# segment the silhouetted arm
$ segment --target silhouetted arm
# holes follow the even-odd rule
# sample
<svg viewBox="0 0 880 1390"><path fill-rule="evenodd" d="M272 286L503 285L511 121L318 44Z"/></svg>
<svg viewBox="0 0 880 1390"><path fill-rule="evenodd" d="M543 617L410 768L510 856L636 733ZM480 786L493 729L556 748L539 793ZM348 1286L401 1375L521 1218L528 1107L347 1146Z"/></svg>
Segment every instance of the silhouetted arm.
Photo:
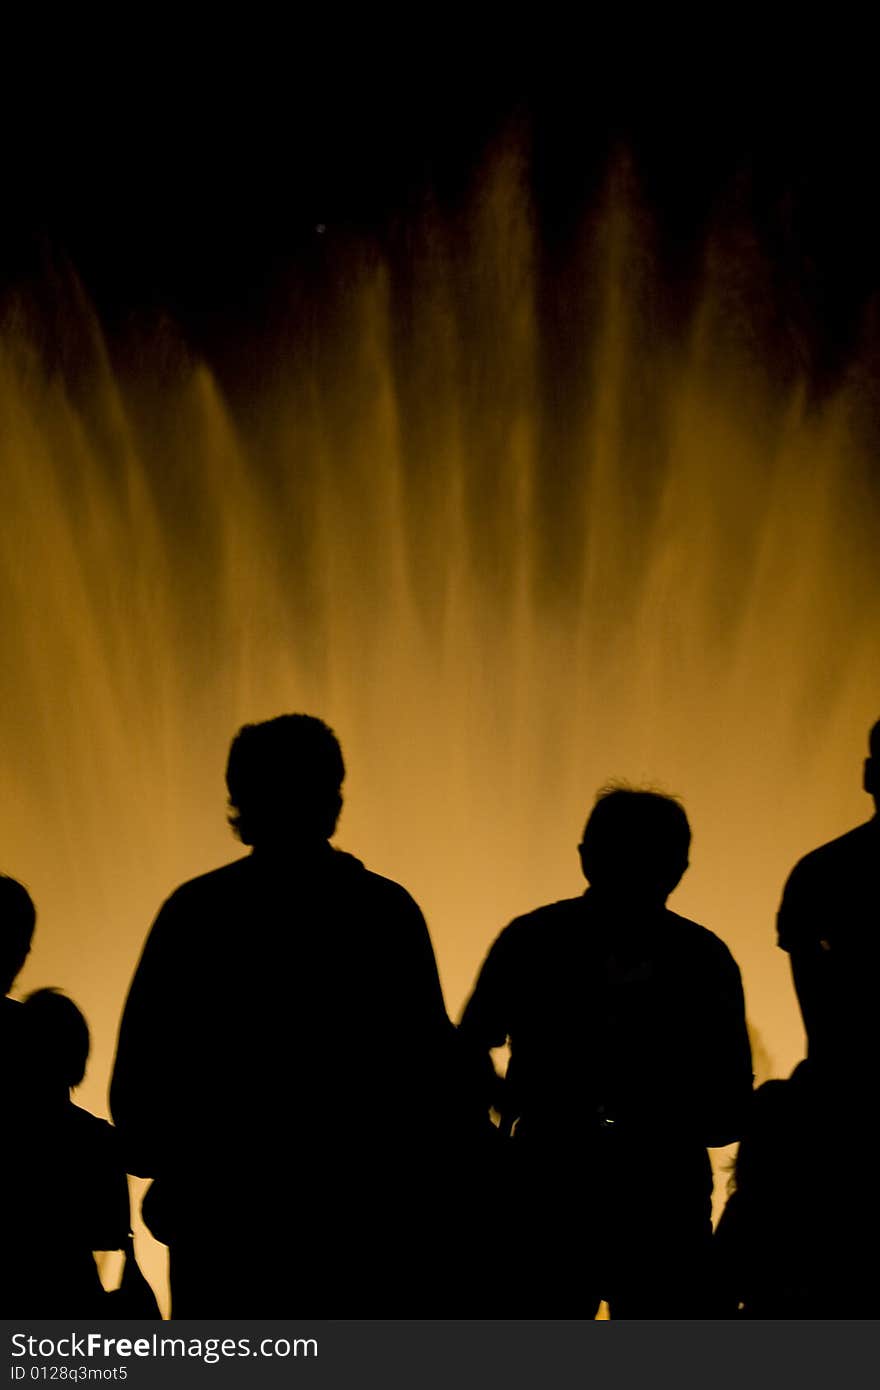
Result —
<svg viewBox="0 0 880 1390"><path fill-rule="evenodd" d="M457 1100L457 1039L445 1005L433 947L423 914L411 896L401 886L385 881L376 907L377 921L382 923L376 947L385 954L379 959L374 958L382 999L377 1037L378 1059L373 1085L376 1105L397 1104L396 1097L406 1096L405 1120L414 1135L420 1127L444 1128L453 1123ZM402 1115L387 1121L396 1124Z"/></svg>
<svg viewBox="0 0 880 1390"><path fill-rule="evenodd" d="M106 1251L123 1249L131 1229L128 1185L117 1133L106 1122L95 1120L92 1129L92 1159L87 1177L88 1199L84 1204L87 1209L89 1244L92 1250Z"/></svg>
<svg viewBox="0 0 880 1390"><path fill-rule="evenodd" d="M511 998L513 983L513 935L509 926L496 939L485 958L472 993L465 1006L459 1025L459 1031L474 1048L487 1051L505 1044L509 1036Z"/></svg>
<svg viewBox="0 0 880 1390"><path fill-rule="evenodd" d="M482 966L473 991L465 1006L458 1027L459 1036L463 1045L470 1086L486 1110L493 1108L503 1114L506 1102L504 1078L497 1074L490 1055L492 1049L504 1046L508 1040L510 1016L511 976L511 938L503 931L491 948Z"/></svg>
<svg viewBox="0 0 880 1390"><path fill-rule="evenodd" d="M426 921L416 902L404 892L401 908L401 935L400 958L401 977L399 1002L402 1009L409 1014L410 1026L416 1037L422 1036L430 1045L448 1043L452 1030L445 1003L434 951Z"/></svg>
<svg viewBox="0 0 880 1390"><path fill-rule="evenodd" d="M697 1084L691 1102L693 1120L699 1128L700 1142L707 1147L721 1147L737 1141L743 1134L751 1101L753 1077L751 1051L746 1022L744 997L739 969L726 947L718 941L710 979L701 996L699 1012L700 1018L695 1043L697 1050Z"/></svg>
<svg viewBox="0 0 880 1390"><path fill-rule="evenodd" d="M801 1013L808 1044L808 1051L813 1056L825 1056L830 1040L828 1021L833 1012L833 983L831 975L831 964L826 953L819 943L805 944L791 949L790 956L792 977Z"/></svg>
<svg viewBox="0 0 880 1390"><path fill-rule="evenodd" d="M179 1046L182 1002L175 958L175 938L178 928L176 901L172 896L161 909L148 936L123 1011L110 1090L110 1110L120 1138L127 1171L151 1178L164 1171L182 1105L179 1090Z"/></svg>
<svg viewBox="0 0 880 1390"><path fill-rule="evenodd" d="M792 976L810 1052L823 1053L826 1042L827 1022L833 1013L833 987L832 968L827 941L822 936L821 908L803 865L797 865L786 883L777 919L778 943L790 956Z"/></svg>

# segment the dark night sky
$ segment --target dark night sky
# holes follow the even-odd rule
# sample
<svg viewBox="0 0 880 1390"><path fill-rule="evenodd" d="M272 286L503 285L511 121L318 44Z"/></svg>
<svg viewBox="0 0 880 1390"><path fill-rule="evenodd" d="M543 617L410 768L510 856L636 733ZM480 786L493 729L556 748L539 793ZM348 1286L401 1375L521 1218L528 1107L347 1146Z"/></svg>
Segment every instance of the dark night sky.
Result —
<svg viewBox="0 0 880 1390"><path fill-rule="evenodd" d="M72 69L61 81L43 72L24 85L4 126L5 211L0 244L5 287L39 283L48 259L72 261L113 335L134 320L167 310L197 347L210 353L260 334L276 287L286 279L308 280L325 251L314 228L398 249L427 189L452 214L469 195L486 149L513 129L527 136L546 264L562 261L614 150L629 149L654 220L671 299L686 304L708 226L733 181L739 179L756 234L773 267L782 313L798 316L815 344L815 372L833 378L845 362L880 283L880 205L876 185L877 118L858 78L835 89L767 64L718 72L714 66L653 61L649 43L637 62L618 50L571 54L564 68L529 57L525 39L514 56L411 41L408 59L341 63L321 46L285 48L263 67L246 48L237 64L213 64L211 54L162 59L129 72L120 62L101 69L98 80Z"/></svg>

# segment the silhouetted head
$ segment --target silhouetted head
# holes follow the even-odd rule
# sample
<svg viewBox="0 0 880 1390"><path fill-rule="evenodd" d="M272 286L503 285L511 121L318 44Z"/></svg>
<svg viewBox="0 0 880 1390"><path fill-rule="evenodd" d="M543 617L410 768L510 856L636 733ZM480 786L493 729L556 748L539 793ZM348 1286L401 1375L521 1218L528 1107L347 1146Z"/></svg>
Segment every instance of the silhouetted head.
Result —
<svg viewBox="0 0 880 1390"><path fill-rule="evenodd" d="M345 771L340 745L331 729L318 718L294 713L257 724L244 726L237 734L230 749L226 777L232 814L228 820L244 844L255 846L326 841L333 834L342 805L341 787Z"/></svg>
<svg viewBox="0 0 880 1390"><path fill-rule="evenodd" d="M691 833L686 814L679 801L655 792L616 786L601 791L587 822L579 849L584 874L593 889L621 901L660 906L679 882L687 867Z"/></svg>
<svg viewBox="0 0 880 1390"><path fill-rule="evenodd" d="M68 1089L76 1086L83 1080L90 1049L90 1034L85 1018L74 1002L64 994L52 988L44 988L28 995L23 1004L29 1052L34 1075L40 1087L51 1090Z"/></svg>
<svg viewBox="0 0 880 1390"><path fill-rule="evenodd" d="M869 736L869 756L865 761L863 783L865 791L873 797L876 809L880 813L880 720L871 729Z"/></svg>
<svg viewBox="0 0 880 1390"><path fill-rule="evenodd" d="M18 881L0 874L0 993L7 994L24 964L31 947L36 917L34 905L26 889Z"/></svg>

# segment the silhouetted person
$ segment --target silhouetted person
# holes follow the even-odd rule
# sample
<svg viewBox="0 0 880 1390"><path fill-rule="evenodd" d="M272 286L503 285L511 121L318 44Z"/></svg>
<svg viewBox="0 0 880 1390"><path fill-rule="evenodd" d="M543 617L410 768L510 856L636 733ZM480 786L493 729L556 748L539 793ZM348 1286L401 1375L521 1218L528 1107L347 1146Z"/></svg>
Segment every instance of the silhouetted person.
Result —
<svg viewBox="0 0 880 1390"><path fill-rule="evenodd" d="M826 1074L804 1060L787 1080L772 1080L757 1089L736 1161L734 1186L714 1236L718 1270L730 1315L766 1319L832 1319L877 1318L880 1307L877 1266L878 1222L870 1175L871 1149L863 1118L848 1112Z"/></svg>
<svg viewBox="0 0 880 1390"><path fill-rule="evenodd" d="M422 914L406 890L329 845L342 804L343 759L336 737L319 719L288 715L240 730L230 750L227 775L232 825L252 854L178 888L161 909L148 938L125 1005L111 1090L113 1116L124 1137L130 1171L157 1179L143 1210L155 1233L170 1245L173 1315L292 1316L431 1315L437 1245L442 1237L436 1168L429 1167L450 1101L449 1064L456 1037L445 1011L433 950Z"/></svg>
<svg viewBox="0 0 880 1390"><path fill-rule="evenodd" d="M4 1310L26 1317L92 1317L104 1313L105 1299L92 1251L123 1249L129 1236L129 1210L127 1180L113 1127L71 1102L70 1091L83 1080L90 1046L87 1022L73 1001L52 989L33 992L20 1007L22 1064L27 1081L27 1096L18 1108L7 1138L14 1161L4 1169L4 1252L6 1257Z"/></svg>
<svg viewBox="0 0 880 1390"><path fill-rule="evenodd" d="M500 1106L512 1133L506 1209L499 1211L500 1248L504 1250L509 1314L535 1317L590 1316L605 1297L614 1317L707 1317L714 1311L707 1280L711 1230L711 1169L706 1148L738 1139L751 1090L751 1062L739 972L728 950L714 934L664 908L687 866L691 831L679 803L651 792L615 789L600 795L585 828L579 856L590 889L581 897L552 904L511 922L492 946L460 1023L461 1034L476 1053L510 1043L510 1062Z"/></svg>
<svg viewBox="0 0 880 1390"><path fill-rule="evenodd" d="M23 966L31 947L36 917L33 903L26 889L18 881L0 874L0 984L3 988L0 1003L0 1105L2 1109L3 1141L0 1145L0 1226L4 1235L0 1243L0 1306L5 1308L9 1302L9 1291L14 1284L20 1251L14 1240L12 1219L19 1202L20 1170L20 1135L23 1105L29 1089L24 1070L26 1056L23 1040L23 1008L20 1002L7 996Z"/></svg>
<svg viewBox="0 0 880 1390"><path fill-rule="evenodd" d="M859 1075L875 1086L880 1034L877 1023L878 983L880 976L880 813L871 820L805 856L795 867L787 881L778 915L778 944L791 955L792 973L807 1036L808 1056L813 1064L834 1073L838 1085L854 1083ZM869 756L864 762L863 786L880 811L880 721L869 733Z"/></svg>
<svg viewBox="0 0 880 1390"><path fill-rule="evenodd" d="M18 881L0 874L0 993L4 996L0 1000L0 1075L4 1075L4 1086L8 1084L6 1073L21 1023L20 1004L8 996L14 982L24 965L31 948L36 918L34 905L26 889Z"/></svg>
<svg viewBox="0 0 880 1390"><path fill-rule="evenodd" d="M2 991L0 1002L0 1104L2 1111L4 1143L0 1144L0 1227L7 1231L10 1210L17 1200L15 1195L19 1169L17 1133L20 1129L22 1109L30 1089L26 1069L26 1051L23 1038L24 1015L21 1003L9 997L9 993L29 954L36 921L34 905L26 889L18 881L0 874L0 984ZM8 1241L4 1252L0 1246L0 1286L4 1287L15 1259L7 1259L10 1249Z"/></svg>

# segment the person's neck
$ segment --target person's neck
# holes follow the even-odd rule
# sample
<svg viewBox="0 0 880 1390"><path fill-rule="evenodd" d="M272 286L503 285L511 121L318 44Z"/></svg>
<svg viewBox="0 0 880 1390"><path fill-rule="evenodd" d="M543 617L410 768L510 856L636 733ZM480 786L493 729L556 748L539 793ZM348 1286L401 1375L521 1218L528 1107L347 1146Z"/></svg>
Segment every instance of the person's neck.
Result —
<svg viewBox="0 0 880 1390"><path fill-rule="evenodd" d="M589 886L584 896L593 909L605 915L637 919L658 915L666 910L666 899L659 899L654 895L623 892L616 888Z"/></svg>
<svg viewBox="0 0 880 1390"><path fill-rule="evenodd" d="M311 863L327 858L334 852L326 838L308 837L306 838L282 838L262 841L252 847L252 856L260 862L284 864Z"/></svg>

